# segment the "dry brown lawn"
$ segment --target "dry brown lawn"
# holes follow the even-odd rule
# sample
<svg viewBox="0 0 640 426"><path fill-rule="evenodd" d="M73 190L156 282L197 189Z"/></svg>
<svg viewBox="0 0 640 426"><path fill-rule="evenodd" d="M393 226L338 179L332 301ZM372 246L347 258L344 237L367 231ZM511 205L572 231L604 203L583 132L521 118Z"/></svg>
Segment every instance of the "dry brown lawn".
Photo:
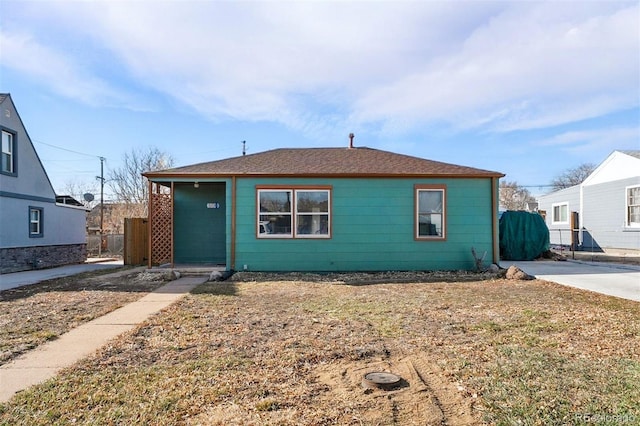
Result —
<svg viewBox="0 0 640 426"><path fill-rule="evenodd" d="M640 423L640 304L535 280L518 282L496 279L465 282L437 282L354 285L307 281L298 276L296 281L236 281L203 284L190 295L45 384L31 388L0 407L0 424L205 424L366 425L585 424ZM361 385L365 373L384 370L402 376L404 386L391 391L366 389ZM255 276L240 274L236 279L252 280Z"/></svg>
<svg viewBox="0 0 640 426"><path fill-rule="evenodd" d="M139 274L139 269L134 271L130 268L123 268L115 272L102 271L86 273L46 281L32 285L20 287L0 292L0 366L21 354L59 336L77 326L107 313L140 298L164 284L160 275Z"/></svg>

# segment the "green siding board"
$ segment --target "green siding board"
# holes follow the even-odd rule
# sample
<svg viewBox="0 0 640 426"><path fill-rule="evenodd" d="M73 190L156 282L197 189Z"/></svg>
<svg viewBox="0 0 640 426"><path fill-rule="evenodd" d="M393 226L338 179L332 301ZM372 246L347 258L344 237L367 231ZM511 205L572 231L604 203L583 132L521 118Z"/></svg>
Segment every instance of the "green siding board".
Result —
<svg viewBox="0 0 640 426"><path fill-rule="evenodd" d="M384 270L471 269L474 265L470 247L475 246L478 251L492 252L492 227L491 179L354 179L238 178L236 197L236 268L241 269L246 264L249 270L278 271L287 270L313 271ZM332 239L256 239L256 189L257 185L332 185ZM447 241L414 241L414 184L443 184L447 186Z"/></svg>

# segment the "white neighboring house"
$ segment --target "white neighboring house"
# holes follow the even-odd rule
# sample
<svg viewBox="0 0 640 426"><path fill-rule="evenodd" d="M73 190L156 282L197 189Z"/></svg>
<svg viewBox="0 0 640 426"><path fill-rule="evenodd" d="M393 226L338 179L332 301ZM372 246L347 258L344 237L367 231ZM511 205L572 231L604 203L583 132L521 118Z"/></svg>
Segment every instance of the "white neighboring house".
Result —
<svg viewBox="0 0 640 426"><path fill-rule="evenodd" d="M546 223L550 231L550 244L555 245L571 245L571 219L573 213L577 213L576 232L578 249L586 250L625 249L640 250L640 150L636 151L614 151L580 184L539 197L539 210L546 212Z"/></svg>
<svg viewBox="0 0 640 426"><path fill-rule="evenodd" d="M0 182L0 273L7 273L84 262L86 258L86 208L68 203L68 197L57 196L9 94L0 94L0 121L1 143Z"/></svg>

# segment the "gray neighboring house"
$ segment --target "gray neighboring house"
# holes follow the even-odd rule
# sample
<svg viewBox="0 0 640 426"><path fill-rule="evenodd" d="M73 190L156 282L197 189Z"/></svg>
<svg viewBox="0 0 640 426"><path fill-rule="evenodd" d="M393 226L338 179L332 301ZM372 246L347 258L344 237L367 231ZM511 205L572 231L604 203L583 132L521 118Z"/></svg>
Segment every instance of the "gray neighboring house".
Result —
<svg viewBox="0 0 640 426"><path fill-rule="evenodd" d="M545 220L550 232L550 244L567 246L571 244L571 227L575 229L574 236L577 249L599 251L609 249L621 249L640 250L640 150L636 151L613 151L581 184L538 197L539 210L545 213Z"/></svg>
<svg viewBox="0 0 640 426"><path fill-rule="evenodd" d="M0 93L1 162L0 167L0 273L6 273L85 262L86 258L86 208L68 203L64 197L57 197L50 181L37 154L10 95Z"/></svg>

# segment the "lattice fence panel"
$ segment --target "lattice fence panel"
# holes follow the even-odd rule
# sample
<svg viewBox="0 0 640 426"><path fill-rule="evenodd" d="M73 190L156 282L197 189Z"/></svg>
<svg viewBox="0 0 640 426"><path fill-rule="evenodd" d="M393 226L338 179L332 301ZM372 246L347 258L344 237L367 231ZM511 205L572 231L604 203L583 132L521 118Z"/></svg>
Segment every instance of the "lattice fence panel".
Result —
<svg viewBox="0 0 640 426"><path fill-rule="evenodd" d="M151 194L152 215L151 220L151 260L153 265L158 265L171 262L171 240L172 218L171 194L157 194Z"/></svg>

